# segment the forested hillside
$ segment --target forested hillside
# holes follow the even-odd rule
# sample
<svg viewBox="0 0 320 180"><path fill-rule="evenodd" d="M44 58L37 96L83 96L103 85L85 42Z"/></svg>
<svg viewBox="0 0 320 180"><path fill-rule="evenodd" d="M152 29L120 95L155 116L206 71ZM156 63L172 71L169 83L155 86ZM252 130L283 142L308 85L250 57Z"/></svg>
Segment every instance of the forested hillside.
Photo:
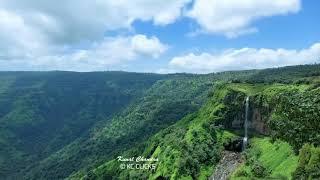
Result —
<svg viewBox="0 0 320 180"><path fill-rule="evenodd" d="M271 178L280 179L289 179L293 177L297 179L307 177L318 178L320 174L319 153L319 138L319 109L320 105L319 89L305 85L295 85L273 84L269 85L249 84L219 84L215 89L208 101L200 110L184 118L175 124L157 134L141 147L127 151L123 155L127 157L136 157L140 155L160 159L156 171L126 170L118 170L121 163L115 160L109 161L87 173L83 178L88 179L107 179L119 177L123 179L135 179L139 177L143 179L206 179L211 175L222 156L224 149L228 147L232 141L236 141L243 136L242 130L238 131L233 129L231 125L238 113L243 113L243 102L246 96L252 96L252 102L257 108L265 110L261 112L261 116L269 117L265 123L271 128L270 138L257 132L252 127L251 132L252 143L245 155L246 161L233 175L233 179ZM295 96L304 96L303 104L290 104L290 108L296 110L283 109L283 106L288 106L287 102L278 101L278 98L295 98ZM306 99L310 94L314 94L312 99ZM298 110L296 108L308 108ZM303 148L299 155L299 149ZM291 92L296 94L286 94ZM78 178L82 176L72 176Z"/></svg>
<svg viewBox="0 0 320 180"><path fill-rule="evenodd" d="M104 161L112 159L114 154L119 153L148 139L148 137L174 123L189 113L196 111L201 105L205 99L206 95L212 84L207 77L195 77L173 76L171 78L159 81L146 91L143 97L139 98L134 102L129 105L120 113L116 115L106 123L98 124L87 137L78 139L60 151L41 161L39 166L31 169L27 169L23 174L27 174L27 177L31 179L38 178L42 179L50 177L59 178L67 177L71 174L77 172L74 170L83 170L90 169L92 166L103 163Z"/></svg>
<svg viewBox="0 0 320 180"><path fill-rule="evenodd" d="M306 65L272 69L226 72L205 75L177 74L162 75L119 72L76 73L72 72L0 72L0 176L4 179L171 179L206 179L212 175L225 150L236 150L230 146L243 137L244 99L250 95L250 127L249 148L242 153L243 159L241 164L231 176L232 179L273 178L295 179L320 178L320 155L319 151L320 127L320 65ZM120 162L115 159L119 156L130 157L140 156L158 158L157 168L151 171L119 169Z"/></svg>
<svg viewBox="0 0 320 180"><path fill-rule="evenodd" d="M0 75L0 142L1 146L0 153L0 176L3 177L14 175L26 167L34 164L40 160L45 158L77 139L82 137L86 137L93 127L98 123L105 123L140 96L158 80L164 78L164 76L149 74L123 73L121 72L99 73L46 72L24 72L10 73L2 72Z"/></svg>

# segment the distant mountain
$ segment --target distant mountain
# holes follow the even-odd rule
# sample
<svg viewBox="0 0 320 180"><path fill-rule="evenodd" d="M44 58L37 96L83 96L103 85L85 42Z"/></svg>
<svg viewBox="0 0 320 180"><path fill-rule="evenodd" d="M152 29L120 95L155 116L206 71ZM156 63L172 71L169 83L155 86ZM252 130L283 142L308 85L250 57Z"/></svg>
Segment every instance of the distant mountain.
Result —
<svg viewBox="0 0 320 180"><path fill-rule="evenodd" d="M253 141L250 151L261 151L259 157L248 153L254 162L246 164L245 170L240 168L231 176L252 178L260 176L267 177L279 177L272 172L279 172L281 176L300 178L306 176L311 178L318 177L315 169L319 164L315 163L320 143L318 138L320 121L319 110L320 65L303 65L271 69L214 73L205 75L181 74L171 74L167 75L119 72L95 72L87 73L65 72L0 72L0 176L4 179L112 179L169 179L205 179L213 173L214 167L219 161L222 151L231 143L242 136L242 128L234 126L236 118L241 123L244 106L243 102L246 96L250 96L252 118L257 125L251 127L257 135L251 135L253 139L258 138L263 134L281 142L279 146L286 147L296 160L289 161L293 165L289 174L281 174L280 165L272 162L266 163L260 155L268 152L256 144L263 143L268 146L269 140L259 139ZM152 171L121 170L115 158L120 155L154 157L160 159L156 170ZM264 172L256 173L257 162ZM313 156L305 157L303 163L301 159L307 152ZM258 127L262 126L266 129L262 131ZM245 175L238 172L248 171ZM276 146L271 142L270 146Z"/></svg>

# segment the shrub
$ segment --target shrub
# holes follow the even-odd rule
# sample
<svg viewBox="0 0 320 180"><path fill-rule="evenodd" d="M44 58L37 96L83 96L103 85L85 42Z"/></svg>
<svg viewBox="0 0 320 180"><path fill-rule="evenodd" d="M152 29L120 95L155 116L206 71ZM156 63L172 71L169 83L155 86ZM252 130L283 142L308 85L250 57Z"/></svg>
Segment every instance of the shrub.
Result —
<svg viewBox="0 0 320 180"><path fill-rule="evenodd" d="M255 162L252 169L252 172L255 177L262 178L268 176L270 173L267 168L262 165L261 163L257 162Z"/></svg>
<svg viewBox="0 0 320 180"><path fill-rule="evenodd" d="M299 161L298 166L296 170L293 174L293 178L296 179L319 179L320 177L320 148L318 147L313 147L315 146L309 144L305 144L301 149L299 155Z"/></svg>

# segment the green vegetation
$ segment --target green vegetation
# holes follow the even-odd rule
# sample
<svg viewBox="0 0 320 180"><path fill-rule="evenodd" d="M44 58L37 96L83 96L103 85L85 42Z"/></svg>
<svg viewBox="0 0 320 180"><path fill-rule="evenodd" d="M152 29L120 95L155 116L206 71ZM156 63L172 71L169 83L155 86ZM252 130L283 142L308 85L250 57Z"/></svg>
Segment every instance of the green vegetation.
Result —
<svg viewBox="0 0 320 180"><path fill-rule="evenodd" d="M299 161L298 166L293 175L294 178L297 179L319 179L320 177L320 148L309 144L305 144L301 149L299 155Z"/></svg>
<svg viewBox="0 0 320 180"><path fill-rule="evenodd" d="M109 160L113 159L115 155L131 147L133 147L147 140L150 136L171 125L183 117L199 108L204 100L208 91L213 85L203 77L194 77L193 79L177 76L156 82L151 88L146 91L143 97L138 99L121 112L116 115L106 123L99 126L86 137L77 140L60 151L41 161L41 165L25 173L32 179L39 177L44 178L49 177L60 178L76 172L75 169L87 172L91 167ZM55 164L55 168L52 168L52 164Z"/></svg>
<svg viewBox="0 0 320 180"><path fill-rule="evenodd" d="M257 138L259 137L251 139L250 144L250 148L246 153L246 157L247 161L234 172L231 179L261 178L262 179L272 178L277 179L290 179L292 174L295 170L297 166L298 161L298 157L294 153L293 149L288 143L278 140L274 142L270 142L270 138Z"/></svg>
<svg viewBox="0 0 320 180"><path fill-rule="evenodd" d="M320 65L306 65L273 69L227 72L203 75L177 74L166 75L114 72L77 73L71 72L0 72L0 179L148 179L206 179L211 175L220 159L225 146L233 142L243 134L242 129L234 128L234 121L244 119L244 101L246 96L250 96L250 115L258 120L260 129L250 129L251 145L245 156L246 162L233 174L233 178L239 177L243 179L258 178L308 179L319 178L320 114ZM158 158L157 168L151 171L131 170L120 170L117 156L130 157L140 156ZM260 137L260 133L264 133L267 137Z"/></svg>
<svg viewBox="0 0 320 180"><path fill-rule="evenodd" d="M320 76L320 72L319 65L300 65L298 66L292 66L284 67L269 69L262 70L257 73L253 76L250 76L246 81L246 82L253 83L279 83L286 84L299 83L297 82L304 83L310 83L306 79L310 77L315 77Z"/></svg>
<svg viewBox="0 0 320 180"><path fill-rule="evenodd" d="M223 145L229 142L237 136L230 132L220 129L212 124L217 120L222 118L228 113L221 113L225 102L224 97L219 93L215 93L203 107L197 112L187 116L173 125L161 131L154 136L145 144L140 148L132 149L124 154L125 157L135 157L140 156L157 158L160 160L155 171L127 170L119 171L120 162L112 160L92 170L85 175L81 171L69 178L80 178L81 176L85 179L105 179L107 174L109 178L132 179L136 177L143 177L151 179L167 178L178 179L207 179L212 173L214 165L218 162L223 149ZM222 90L216 92L224 91L224 85L218 88ZM227 94L232 92L225 91L226 95ZM227 102L231 104L235 102Z"/></svg>
<svg viewBox="0 0 320 180"><path fill-rule="evenodd" d="M275 130L274 137L283 139L291 144L295 148L296 152L306 143L310 143L319 146L320 144L320 132L319 134L320 124L319 122L320 118L320 89L319 88L315 89L310 89L302 92L294 91L282 93L276 100L277 104L274 113L270 122L270 127Z"/></svg>
<svg viewBox="0 0 320 180"><path fill-rule="evenodd" d="M253 96L251 106L261 112L261 116L265 118L269 128L273 143L267 138L261 139L253 137L251 147L248 151L246 159L246 164L240 167L232 176L235 179L240 178L244 179L249 178L256 178L301 179L308 177L314 178L318 177L318 168L320 165L320 161L314 160L318 158L318 152L317 148L313 148L305 143L310 143L319 148L319 124L320 118L319 113L320 111L319 88L315 88L313 85L301 84L286 85L280 84L257 85L239 84L230 84L229 87ZM303 145L299 157L299 167L297 163L298 156L296 154Z"/></svg>
<svg viewBox="0 0 320 180"><path fill-rule="evenodd" d="M31 72L7 73L0 73L1 80L0 103L0 141L1 145L0 154L0 177L14 176L26 167L32 167L39 161L66 146L76 140L87 136L91 130L98 124L102 124L108 122L110 117L118 113L140 96L157 81L166 77L158 75L115 72L103 73L83 73L61 72Z"/></svg>

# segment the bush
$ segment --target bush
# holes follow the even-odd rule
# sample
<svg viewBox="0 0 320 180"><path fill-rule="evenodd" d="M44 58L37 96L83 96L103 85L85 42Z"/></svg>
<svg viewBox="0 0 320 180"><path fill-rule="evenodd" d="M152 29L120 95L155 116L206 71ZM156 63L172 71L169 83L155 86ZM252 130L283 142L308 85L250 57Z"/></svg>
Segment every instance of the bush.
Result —
<svg viewBox="0 0 320 180"><path fill-rule="evenodd" d="M299 155L299 162L298 166L296 170L293 174L293 178L296 179L319 179L320 177L320 148L318 147L313 147L315 146L309 144L305 144L301 149Z"/></svg>
<svg viewBox="0 0 320 180"><path fill-rule="evenodd" d="M255 162L252 169L252 172L255 177L262 178L268 176L270 173L267 168L262 165L261 163L257 162Z"/></svg>
<svg viewBox="0 0 320 180"><path fill-rule="evenodd" d="M248 169L242 168L240 169L237 171L236 170L235 177L247 177L251 174L246 170Z"/></svg>

